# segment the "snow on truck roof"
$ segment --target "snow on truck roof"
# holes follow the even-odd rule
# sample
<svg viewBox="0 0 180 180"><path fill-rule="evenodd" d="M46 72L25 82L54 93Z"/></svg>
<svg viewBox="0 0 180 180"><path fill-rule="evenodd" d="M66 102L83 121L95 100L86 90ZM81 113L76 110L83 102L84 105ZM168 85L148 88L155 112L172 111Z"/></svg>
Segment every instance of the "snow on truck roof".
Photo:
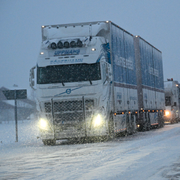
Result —
<svg viewBox="0 0 180 180"><path fill-rule="evenodd" d="M109 29L108 22L110 21L100 21L98 22L94 22L78 23L66 24L48 25L42 26L42 41L48 40L51 39L55 39L63 37L80 37L93 36L97 36L98 33L103 30L106 31L110 30Z"/></svg>
<svg viewBox="0 0 180 180"><path fill-rule="evenodd" d="M138 38L146 43L161 53L162 53L161 51L151 44L144 39L140 36L136 36L130 33L116 24L110 21L98 21L94 22L89 22L75 23L63 24L49 25L45 25L41 26L42 30L42 41L44 41L54 39L58 39L66 37L82 37L97 36L101 34L101 32L104 33L108 33L110 29L109 23L110 23L120 29L132 36Z"/></svg>

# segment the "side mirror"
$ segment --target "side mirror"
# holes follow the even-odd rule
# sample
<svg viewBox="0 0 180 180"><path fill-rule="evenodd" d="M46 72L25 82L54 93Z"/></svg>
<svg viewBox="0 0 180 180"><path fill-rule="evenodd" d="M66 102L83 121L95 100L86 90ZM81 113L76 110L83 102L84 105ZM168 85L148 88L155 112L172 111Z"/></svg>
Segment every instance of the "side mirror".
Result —
<svg viewBox="0 0 180 180"><path fill-rule="evenodd" d="M33 80L34 79L34 67L30 69L30 76Z"/></svg>
<svg viewBox="0 0 180 180"><path fill-rule="evenodd" d="M35 83L33 79L30 83L30 86L33 87L35 86Z"/></svg>
<svg viewBox="0 0 180 180"><path fill-rule="evenodd" d="M34 82L35 76L34 71L36 67L37 66L32 67L30 70L29 83L30 87L34 90L36 90L35 87L35 80Z"/></svg>

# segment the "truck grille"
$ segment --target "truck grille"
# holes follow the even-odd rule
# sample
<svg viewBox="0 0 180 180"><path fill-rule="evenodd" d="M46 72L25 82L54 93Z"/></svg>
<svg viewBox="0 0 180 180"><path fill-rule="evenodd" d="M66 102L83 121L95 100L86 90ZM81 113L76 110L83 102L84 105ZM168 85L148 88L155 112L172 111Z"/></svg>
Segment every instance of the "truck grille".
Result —
<svg viewBox="0 0 180 180"><path fill-rule="evenodd" d="M54 102L53 106L54 105L53 109L54 107L54 112L58 112L71 111L76 111L81 110L83 109L82 104L82 99L80 102L80 100L78 101L68 101ZM94 106L94 101L92 100L85 100L85 104L86 110L92 109ZM49 102L45 102L44 104L45 112L47 113L51 113L51 103Z"/></svg>
<svg viewBox="0 0 180 180"><path fill-rule="evenodd" d="M75 101L54 101L53 103L54 117L54 121L57 123L62 123L66 121L83 121L83 109L82 100L77 100ZM94 107L94 100L88 99L90 100L85 100L85 103L86 117L89 116L87 117L91 116L92 112L92 108ZM52 109L51 102L46 102L44 103L44 107L46 114L47 118L51 118L52 114Z"/></svg>

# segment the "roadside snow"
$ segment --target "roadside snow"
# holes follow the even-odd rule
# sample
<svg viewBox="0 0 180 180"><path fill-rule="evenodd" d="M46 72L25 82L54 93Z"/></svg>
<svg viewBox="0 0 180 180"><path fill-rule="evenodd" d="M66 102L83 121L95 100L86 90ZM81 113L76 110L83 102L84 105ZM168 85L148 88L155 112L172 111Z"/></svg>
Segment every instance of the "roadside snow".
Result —
<svg viewBox="0 0 180 180"><path fill-rule="evenodd" d="M0 145L0 179L67 179L92 180L101 179L142 180L180 179L180 124L168 125L161 129L154 130L147 132L139 132L133 135L126 137L120 137L116 138L112 141L97 143L75 144L68 144L65 142L58 142L56 146L44 146L40 139L37 139L38 133L37 123L33 121L25 121L18 124L19 142L15 142L15 127L14 123L8 124L0 124Z"/></svg>

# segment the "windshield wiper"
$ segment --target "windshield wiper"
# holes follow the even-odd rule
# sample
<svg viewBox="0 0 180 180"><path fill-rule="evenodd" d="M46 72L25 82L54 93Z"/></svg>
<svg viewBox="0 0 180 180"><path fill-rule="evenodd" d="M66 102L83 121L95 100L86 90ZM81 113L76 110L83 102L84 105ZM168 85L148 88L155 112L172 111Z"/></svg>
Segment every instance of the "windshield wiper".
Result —
<svg viewBox="0 0 180 180"><path fill-rule="evenodd" d="M61 82L63 86L65 86L64 82Z"/></svg>

